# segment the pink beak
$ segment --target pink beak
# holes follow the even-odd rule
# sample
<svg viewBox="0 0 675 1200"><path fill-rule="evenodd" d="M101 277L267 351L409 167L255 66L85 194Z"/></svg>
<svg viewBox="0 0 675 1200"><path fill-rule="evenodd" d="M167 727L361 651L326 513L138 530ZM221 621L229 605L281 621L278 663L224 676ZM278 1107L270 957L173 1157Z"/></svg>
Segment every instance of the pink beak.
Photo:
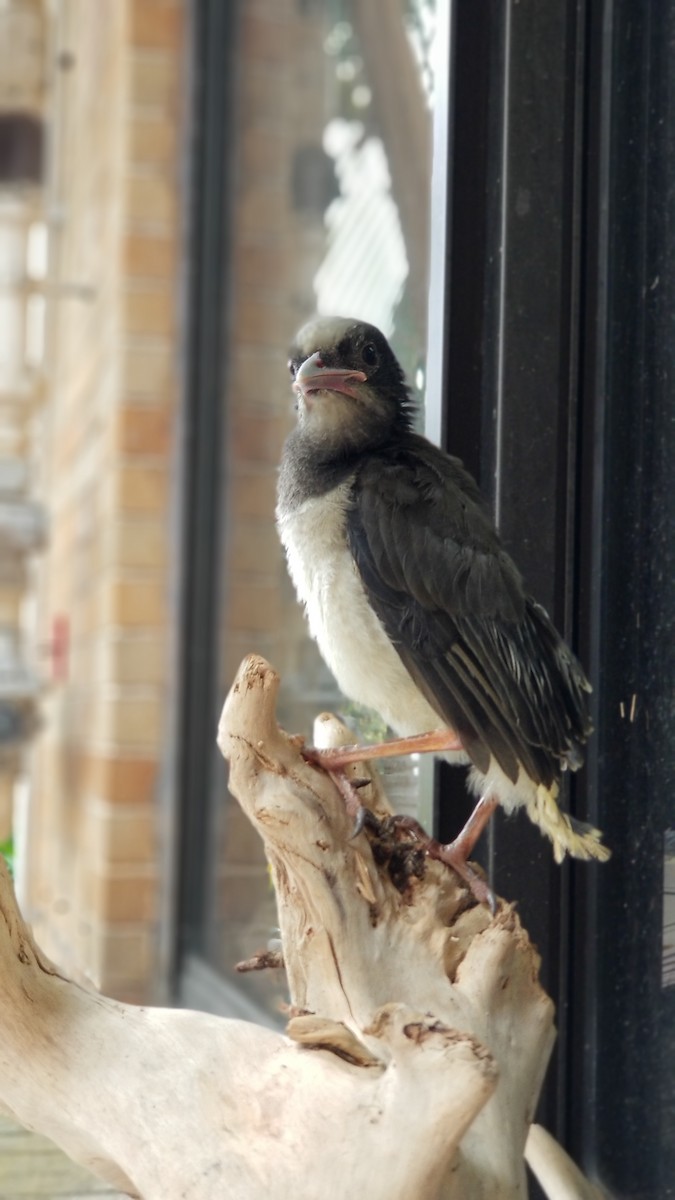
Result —
<svg viewBox="0 0 675 1200"><path fill-rule="evenodd" d="M365 382L367 378L366 373L349 369L337 369L324 366L318 350L302 364L297 373L293 386L295 391L306 397L310 392L327 391L339 392L355 399L357 394L354 388L349 385Z"/></svg>

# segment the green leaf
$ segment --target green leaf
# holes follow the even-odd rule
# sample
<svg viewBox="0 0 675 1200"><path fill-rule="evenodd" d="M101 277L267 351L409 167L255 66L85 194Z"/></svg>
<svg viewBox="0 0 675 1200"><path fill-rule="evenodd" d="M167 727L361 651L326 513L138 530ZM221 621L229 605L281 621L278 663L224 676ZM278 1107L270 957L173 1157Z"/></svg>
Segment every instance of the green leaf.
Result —
<svg viewBox="0 0 675 1200"><path fill-rule="evenodd" d="M10 873L13 878L14 868L14 845L13 838L12 837L0 842L0 852L6 859Z"/></svg>

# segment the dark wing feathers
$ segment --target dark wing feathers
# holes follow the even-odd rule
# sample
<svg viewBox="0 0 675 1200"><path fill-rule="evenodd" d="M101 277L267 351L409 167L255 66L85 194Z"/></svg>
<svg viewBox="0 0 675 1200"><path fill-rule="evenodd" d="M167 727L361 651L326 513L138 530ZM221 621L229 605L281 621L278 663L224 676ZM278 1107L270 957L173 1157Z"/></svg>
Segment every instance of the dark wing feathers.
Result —
<svg viewBox="0 0 675 1200"><path fill-rule="evenodd" d="M476 767L485 772L492 753L508 777L515 782L520 763L533 780L550 786L563 766L578 767L582 761L580 749L591 730L584 696L590 689L580 665L559 636L544 610L526 595L517 568L503 550L473 482L456 460L452 460L413 434L405 445L364 463L358 475L348 519L348 541L370 601L413 678L442 719L458 731Z"/></svg>

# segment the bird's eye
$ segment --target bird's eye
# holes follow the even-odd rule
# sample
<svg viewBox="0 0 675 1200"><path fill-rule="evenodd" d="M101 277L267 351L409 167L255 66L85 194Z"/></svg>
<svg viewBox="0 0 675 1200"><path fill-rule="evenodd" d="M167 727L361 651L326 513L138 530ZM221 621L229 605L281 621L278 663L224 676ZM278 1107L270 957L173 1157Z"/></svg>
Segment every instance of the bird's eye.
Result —
<svg viewBox="0 0 675 1200"><path fill-rule="evenodd" d="M297 363L293 360L288 360L287 365L290 373L291 379L295 379L297 371Z"/></svg>
<svg viewBox="0 0 675 1200"><path fill-rule="evenodd" d="M362 360L367 365L371 367L377 366L378 362L378 354L375 345L371 342L366 342L362 348L361 353Z"/></svg>

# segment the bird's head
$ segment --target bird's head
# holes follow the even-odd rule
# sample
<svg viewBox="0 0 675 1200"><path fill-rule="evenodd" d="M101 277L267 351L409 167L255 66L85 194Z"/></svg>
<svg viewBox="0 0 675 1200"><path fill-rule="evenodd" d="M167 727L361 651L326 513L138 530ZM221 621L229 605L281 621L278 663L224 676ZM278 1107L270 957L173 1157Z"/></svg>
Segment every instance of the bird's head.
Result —
<svg viewBox="0 0 675 1200"><path fill-rule="evenodd" d="M339 452L356 451L380 444L399 431L410 428L413 416L413 406L402 370L386 338L376 327L360 321L336 317L319 317L306 324L299 332L290 351L289 367L297 400L298 420L301 431L318 444Z"/></svg>

